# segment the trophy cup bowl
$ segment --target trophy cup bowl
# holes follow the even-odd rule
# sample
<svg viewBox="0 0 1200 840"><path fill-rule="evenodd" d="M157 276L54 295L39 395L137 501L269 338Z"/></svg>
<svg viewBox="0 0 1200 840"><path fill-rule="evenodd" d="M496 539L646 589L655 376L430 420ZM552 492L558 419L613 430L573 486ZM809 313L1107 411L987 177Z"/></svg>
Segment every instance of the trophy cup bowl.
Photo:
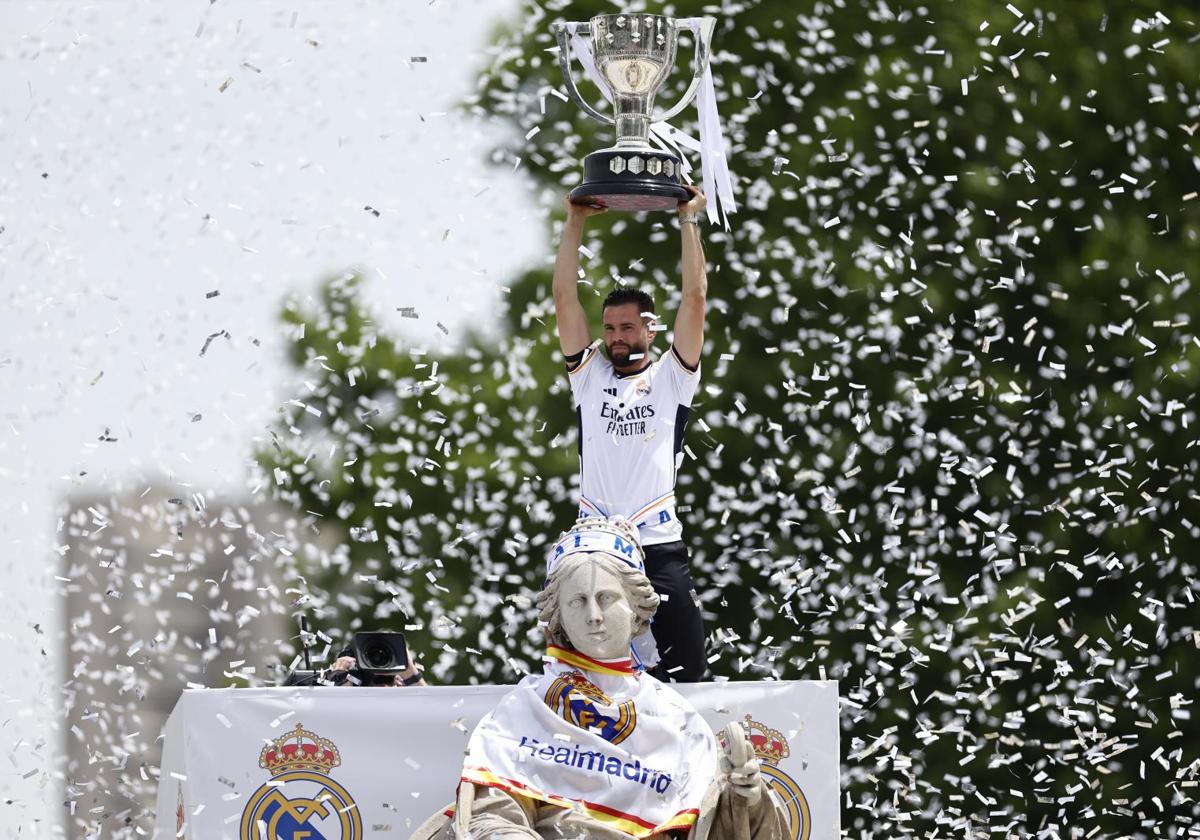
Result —
<svg viewBox="0 0 1200 840"><path fill-rule="evenodd" d="M678 41L678 27L675 19L661 14L599 14L586 23L556 23L553 28L559 42L559 61L570 97L593 119L616 126L616 143L611 147L588 154L584 160L584 182L569 193L571 202L600 205L619 210L671 210L691 195L682 185L682 160L672 152L651 147L649 140L651 123L668 120L682 111L694 96L707 65L715 18L704 17L695 45L696 52L693 79L677 106L660 115L652 116L656 94L674 66ZM613 116L605 115L586 102L577 89L571 72L570 36L572 32L590 38L595 66L613 107Z"/></svg>

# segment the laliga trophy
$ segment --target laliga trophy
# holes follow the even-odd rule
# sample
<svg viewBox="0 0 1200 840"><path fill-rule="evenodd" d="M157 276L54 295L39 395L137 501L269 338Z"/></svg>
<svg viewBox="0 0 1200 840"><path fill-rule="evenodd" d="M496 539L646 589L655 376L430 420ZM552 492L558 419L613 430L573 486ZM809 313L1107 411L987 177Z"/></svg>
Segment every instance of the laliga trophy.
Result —
<svg viewBox="0 0 1200 840"><path fill-rule="evenodd" d="M588 23L557 23L552 27L559 43L559 61L569 94L588 116L607 124L616 124L616 145L586 155L584 162L584 182L570 193L570 201L583 204L597 204L620 210L669 210L691 196L681 185L681 159L671 152L653 148L648 141L651 123L668 121L680 113L694 97L708 64L715 17L703 17L696 40L693 78L684 96L672 109L652 118L655 96L674 64L678 39L678 22L672 17L650 14L604 14L593 17ZM605 116L582 98L572 77L569 46L572 34L590 38L595 68L611 100L615 116Z"/></svg>

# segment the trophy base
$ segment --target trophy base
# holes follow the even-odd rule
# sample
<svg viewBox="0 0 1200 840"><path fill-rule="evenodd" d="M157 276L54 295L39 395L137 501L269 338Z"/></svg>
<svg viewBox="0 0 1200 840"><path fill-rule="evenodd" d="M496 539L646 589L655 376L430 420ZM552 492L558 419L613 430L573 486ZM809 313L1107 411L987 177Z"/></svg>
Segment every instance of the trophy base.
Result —
<svg viewBox="0 0 1200 840"><path fill-rule="evenodd" d="M584 182L570 193L570 201L580 204L598 204L615 210L638 211L675 210L678 202L690 199L690 193L679 184L680 161L674 154L650 149L607 149L587 155L584 161Z"/></svg>

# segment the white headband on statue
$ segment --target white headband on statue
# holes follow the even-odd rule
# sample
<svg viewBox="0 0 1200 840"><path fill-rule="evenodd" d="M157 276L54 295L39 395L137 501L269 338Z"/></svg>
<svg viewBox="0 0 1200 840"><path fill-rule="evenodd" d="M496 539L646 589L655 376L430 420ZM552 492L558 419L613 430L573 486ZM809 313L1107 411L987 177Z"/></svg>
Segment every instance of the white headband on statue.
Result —
<svg viewBox="0 0 1200 840"><path fill-rule="evenodd" d="M610 520L603 517L589 517L580 520L570 529L563 534L547 554L547 577L552 574L562 560L569 555L593 552L607 554L635 569L644 572L644 553L633 527L617 516Z"/></svg>

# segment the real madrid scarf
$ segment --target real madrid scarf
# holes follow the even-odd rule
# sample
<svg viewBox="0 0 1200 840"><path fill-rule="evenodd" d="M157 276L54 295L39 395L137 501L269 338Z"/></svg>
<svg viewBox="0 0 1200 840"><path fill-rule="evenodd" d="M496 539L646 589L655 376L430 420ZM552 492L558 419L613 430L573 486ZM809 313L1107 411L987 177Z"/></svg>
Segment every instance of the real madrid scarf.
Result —
<svg viewBox="0 0 1200 840"><path fill-rule="evenodd" d="M711 730L697 712L673 690L646 674L633 674L629 660L601 661L551 646L543 674L526 676L477 726L470 739L462 779L562 807L581 809L593 818L636 838L676 829L687 829L695 823L703 796L717 769L717 749Z"/></svg>

